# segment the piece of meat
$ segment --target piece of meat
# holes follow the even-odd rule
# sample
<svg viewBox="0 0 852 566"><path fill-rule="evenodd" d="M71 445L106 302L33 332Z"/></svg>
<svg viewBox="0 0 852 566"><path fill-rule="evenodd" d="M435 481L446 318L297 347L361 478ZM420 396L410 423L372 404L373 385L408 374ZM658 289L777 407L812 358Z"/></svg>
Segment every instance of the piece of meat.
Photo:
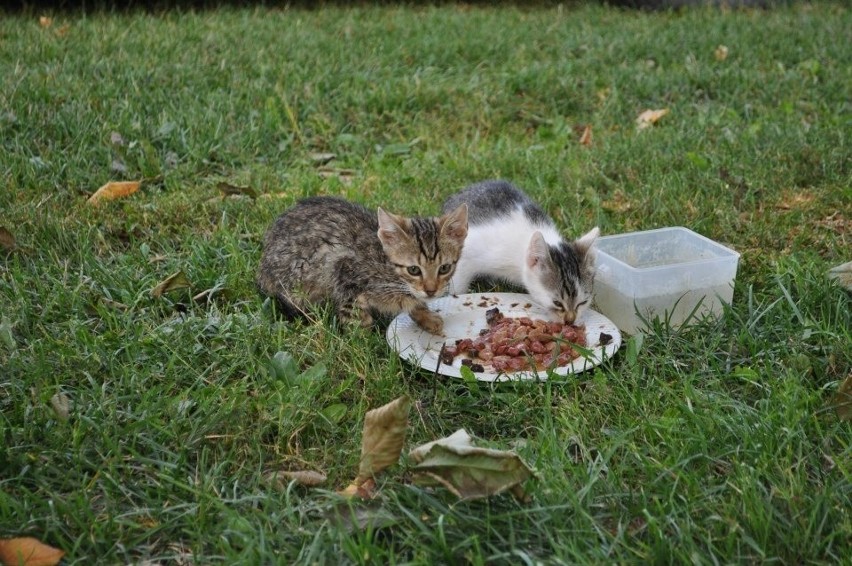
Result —
<svg viewBox="0 0 852 566"><path fill-rule="evenodd" d="M450 364L455 357L463 356L462 363L472 368L490 365L496 372L510 372L528 370L542 370L552 365L563 366L571 363L579 354L570 344L586 346L585 328L556 322L533 319L526 316L517 318L507 317L495 307L486 311L485 316L488 327L481 330L476 337L457 340L454 346L445 346L442 362Z"/></svg>

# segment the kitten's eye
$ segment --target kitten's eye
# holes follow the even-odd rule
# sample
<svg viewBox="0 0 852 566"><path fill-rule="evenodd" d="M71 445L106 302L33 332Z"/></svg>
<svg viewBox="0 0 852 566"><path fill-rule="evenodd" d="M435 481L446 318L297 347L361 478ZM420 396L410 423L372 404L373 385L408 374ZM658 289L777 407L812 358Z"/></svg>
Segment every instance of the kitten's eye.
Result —
<svg viewBox="0 0 852 566"><path fill-rule="evenodd" d="M565 308L562 302L558 300L554 300L553 303L555 308L561 311L563 311L566 309Z"/></svg>
<svg viewBox="0 0 852 566"><path fill-rule="evenodd" d="M421 275L421 269L417 266L410 266L406 269L408 273L413 276L417 276Z"/></svg>
<svg viewBox="0 0 852 566"><path fill-rule="evenodd" d="M442 264L439 268L438 273L441 275L445 275L449 273L452 268L452 264Z"/></svg>
<svg viewBox="0 0 852 566"><path fill-rule="evenodd" d="M586 305L589 301L587 300L586 300L579 302L577 305L577 307L580 307Z"/></svg>

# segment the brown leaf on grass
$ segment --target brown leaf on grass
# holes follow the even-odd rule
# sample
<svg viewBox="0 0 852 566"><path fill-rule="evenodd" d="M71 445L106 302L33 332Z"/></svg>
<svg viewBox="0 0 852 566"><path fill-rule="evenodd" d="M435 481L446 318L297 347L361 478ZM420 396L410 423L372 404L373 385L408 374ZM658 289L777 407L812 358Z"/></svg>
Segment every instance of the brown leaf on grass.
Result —
<svg viewBox="0 0 852 566"><path fill-rule="evenodd" d="M64 23L66 24L63 24L59 27L54 32L57 37L62 37L66 36L68 32L69 32L71 27L69 23Z"/></svg>
<svg viewBox="0 0 852 566"><path fill-rule="evenodd" d="M366 413L364 421L361 456L358 475L355 482L359 484L397 462L402 450L408 425L408 415L411 402L409 396L402 396L383 406Z"/></svg>
<svg viewBox="0 0 852 566"><path fill-rule="evenodd" d="M178 271L168 277L157 285L152 291L152 296L158 298L166 293L185 288L191 288L191 283L183 272L184 271Z"/></svg>
<svg viewBox="0 0 852 566"><path fill-rule="evenodd" d="M291 481L294 481L298 484L307 487L316 487L324 484L327 479L326 475L319 472L307 470L303 470L285 471L281 470L268 473L263 477L267 482L279 488L286 488Z"/></svg>
<svg viewBox="0 0 852 566"><path fill-rule="evenodd" d="M226 182L220 182L216 185L218 189L225 197L230 196L247 196L255 200L258 196L258 192L250 187L241 187L232 185Z"/></svg>
<svg viewBox="0 0 852 566"><path fill-rule="evenodd" d="M714 56L717 61L723 61L727 59L729 52L728 46L719 44L714 51Z"/></svg>
<svg viewBox="0 0 852 566"><path fill-rule="evenodd" d="M69 398L63 393L60 392L53 395L50 400L51 405L58 419L62 421L66 421L69 419L71 403Z"/></svg>
<svg viewBox="0 0 852 566"><path fill-rule="evenodd" d="M15 236L9 230L4 227L0 227L0 248L8 252L14 251L17 248Z"/></svg>
<svg viewBox="0 0 852 566"><path fill-rule="evenodd" d="M592 143L592 130L590 125L586 125L579 139L579 143L584 146L590 146Z"/></svg>
<svg viewBox="0 0 852 566"><path fill-rule="evenodd" d="M636 120L637 128L641 130L653 126L663 117L669 113L669 109L649 110L642 111Z"/></svg>
<svg viewBox="0 0 852 566"><path fill-rule="evenodd" d="M514 452L475 447L470 436L463 428L448 437L425 444L412 450L408 455L417 465L412 468L414 483L425 486L443 486L461 499L473 499L487 497L508 491L521 501L525 501L527 497L522 487L522 483L535 475L532 469Z"/></svg>
<svg viewBox="0 0 852 566"><path fill-rule="evenodd" d="M341 495L351 498L356 497L360 499L368 500L375 497L377 486L375 479L369 478L358 483L359 480L357 479L344 489L338 492Z"/></svg>
<svg viewBox="0 0 852 566"><path fill-rule="evenodd" d="M839 419L842 421L852 420L852 375L850 373L840 385L837 392L834 397L833 404Z"/></svg>
<svg viewBox="0 0 852 566"><path fill-rule="evenodd" d="M38 21L41 28L47 28L51 27L53 23L53 19L51 17L45 16L40 16Z"/></svg>
<svg viewBox="0 0 852 566"><path fill-rule="evenodd" d="M22 537L9 539L0 539L0 561L6 566L52 566L59 563L66 552L47 545L32 537Z"/></svg>
<svg viewBox="0 0 852 566"><path fill-rule="evenodd" d="M97 204L102 201L108 200L112 200L128 196L136 192L141 187L141 181L124 181L122 182L109 182L102 186L93 194L89 198L87 202L93 205Z"/></svg>

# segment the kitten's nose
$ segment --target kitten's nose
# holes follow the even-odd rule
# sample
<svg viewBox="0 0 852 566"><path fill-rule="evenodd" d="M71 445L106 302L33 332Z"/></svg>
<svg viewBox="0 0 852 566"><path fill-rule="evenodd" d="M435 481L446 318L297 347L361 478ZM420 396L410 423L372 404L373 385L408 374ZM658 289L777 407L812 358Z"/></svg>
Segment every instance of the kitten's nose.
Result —
<svg viewBox="0 0 852 566"><path fill-rule="evenodd" d="M563 314L563 322L566 324L573 324L576 318L576 312L566 311Z"/></svg>
<svg viewBox="0 0 852 566"><path fill-rule="evenodd" d="M432 297L436 294L436 290L424 289L425 292L428 297Z"/></svg>

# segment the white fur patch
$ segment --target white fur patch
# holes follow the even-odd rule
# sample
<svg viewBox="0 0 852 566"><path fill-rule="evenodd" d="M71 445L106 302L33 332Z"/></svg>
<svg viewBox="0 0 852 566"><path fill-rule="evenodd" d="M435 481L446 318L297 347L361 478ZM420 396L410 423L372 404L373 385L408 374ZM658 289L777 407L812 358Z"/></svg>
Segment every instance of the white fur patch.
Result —
<svg viewBox="0 0 852 566"><path fill-rule="evenodd" d="M522 209L518 208L507 218L500 218L481 225L470 225L459 263L451 283L451 292L456 293L463 293L467 291L471 281L478 276L485 276L499 278L519 286L525 286L526 255L530 240L534 232L540 231L548 244L555 245L564 240L552 225L537 226L531 223L524 215Z"/></svg>

